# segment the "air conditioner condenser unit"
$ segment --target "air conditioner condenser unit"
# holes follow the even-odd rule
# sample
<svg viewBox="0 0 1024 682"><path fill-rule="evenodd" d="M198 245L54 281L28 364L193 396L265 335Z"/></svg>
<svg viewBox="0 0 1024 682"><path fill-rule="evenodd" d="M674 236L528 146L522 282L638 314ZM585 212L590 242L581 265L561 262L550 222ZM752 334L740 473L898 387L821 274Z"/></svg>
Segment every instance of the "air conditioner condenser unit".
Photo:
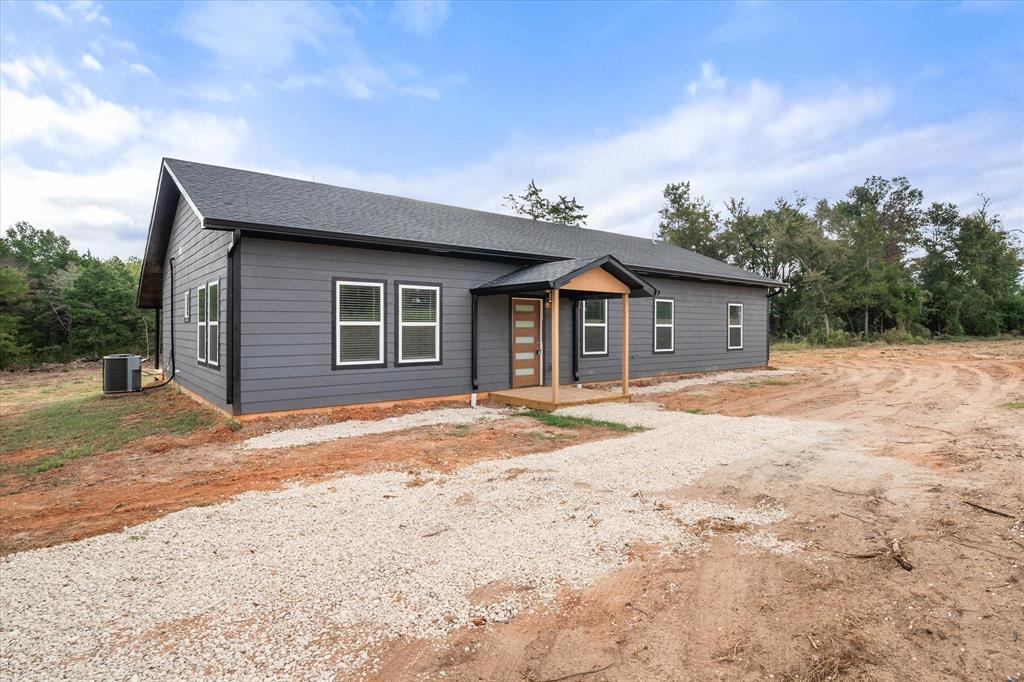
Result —
<svg viewBox="0 0 1024 682"><path fill-rule="evenodd" d="M114 354L103 357L103 394L109 394L141 391L141 368L142 360L140 356L129 354Z"/></svg>

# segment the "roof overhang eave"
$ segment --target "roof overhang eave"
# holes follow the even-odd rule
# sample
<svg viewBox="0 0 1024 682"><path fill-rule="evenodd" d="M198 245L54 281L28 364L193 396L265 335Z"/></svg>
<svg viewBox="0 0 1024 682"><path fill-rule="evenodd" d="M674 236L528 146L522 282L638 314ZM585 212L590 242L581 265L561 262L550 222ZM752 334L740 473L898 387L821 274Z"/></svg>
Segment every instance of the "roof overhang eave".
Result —
<svg viewBox="0 0 1024 682"><path fill-rule="evenodd" d="M254 236L265 235L283 238L293 238L337 243L354 246L392 248L402 250L523 261L531 261L539 263L569 260L569 257L543 254L537 254L409 240L337 232L308 228L301 228L232 220L208 216L203 219L203 228L222 230L241 230ZM756 280L675 270L638 265L626 265L611 256L619 266L629 270L642 281L642 274L774 288L787 286L783 283L766 280ZM484 296L482 289L473 291ZM538 282L538 284L553 284L550 282ZM658 291L648 283L652 291Z"/></svg>

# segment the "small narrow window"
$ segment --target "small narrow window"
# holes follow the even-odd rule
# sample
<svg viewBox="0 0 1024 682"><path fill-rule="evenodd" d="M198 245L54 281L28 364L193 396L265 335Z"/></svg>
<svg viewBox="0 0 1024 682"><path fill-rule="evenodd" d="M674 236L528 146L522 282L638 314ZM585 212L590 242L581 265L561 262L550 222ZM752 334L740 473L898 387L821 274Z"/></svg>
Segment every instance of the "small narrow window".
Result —
<svg viewBox="0 0 1024 682"><path fill-rule="evenodd" d="M210 366L219 366L219 280L208 283L207 291L208 295L207 310L208 346L207 361Z"/></svg>
<svg viewBox="0 0 1024 682"><path fill-rule="evenodd" d="M654 352L674 352L674 299L655 299L654 304Z"/></svg>
<svg viewBox="0 0 1024 682"><path fill-rule="evenodd" d="M433 285L412 285L398 284L398 362L402 364L436 362L440 362L440 307L441 287Z"/></svg>
<svg viewBox="0 0 1024 682"><path fill-rule="evenodd" d="M730 303L728 306L728 350L743 349L743 304Z"/></svg>
<svg viewBox="0 0 1024 682"><path fill-rule="evenodd" d="M206 285L198 286L197 295L198 304L197 319L197 358L202 363L206 363L207 343L206 304Z"/></svg>
<svg viewBox="0 0 1024 682"><path fill-rule="evenodd" d="M184 312L183 319L186 323L190 321L191 295L191 288L185 290L184 307Z"/></svg>
<svg viewBox="0 0 1024 682"><path fill-rule="evenodd" d="M384 282L344 281L338 279L335 283L335 367L384 366Z"/></svg>
<svg viewBox="0 0 1024 682"><path fill-rule="evenodd" d="M584 301L583 330L583 342L582 355L602 355L607 353L607 299L593 299Z"/></svg>

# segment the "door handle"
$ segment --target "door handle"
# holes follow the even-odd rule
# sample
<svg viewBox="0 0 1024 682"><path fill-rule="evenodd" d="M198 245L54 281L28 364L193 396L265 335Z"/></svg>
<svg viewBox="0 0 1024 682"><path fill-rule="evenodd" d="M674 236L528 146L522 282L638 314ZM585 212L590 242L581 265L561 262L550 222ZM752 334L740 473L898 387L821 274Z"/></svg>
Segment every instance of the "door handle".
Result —
<svg viewBox="0 0 1024 682"><path fill-rule="evenodd" d="M542 350L542 348L538 345L536 349L535 353L538 357L541 354Z"/></svg>

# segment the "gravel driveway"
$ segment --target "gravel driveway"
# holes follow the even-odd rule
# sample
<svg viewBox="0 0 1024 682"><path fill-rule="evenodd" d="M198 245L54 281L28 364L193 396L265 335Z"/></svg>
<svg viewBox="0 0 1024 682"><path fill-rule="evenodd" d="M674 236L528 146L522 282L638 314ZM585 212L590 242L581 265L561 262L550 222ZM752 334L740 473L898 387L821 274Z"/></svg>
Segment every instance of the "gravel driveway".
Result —
<svg viewBox="0 0 1024 682"><path fill-rule="evenodd" d="M786 515L775 507L744 509L706 500L673 498L670 492L698 478L707 468L768 452L796 452L842 436L837 426L767 417L736 418L662 411L654 404L606 404L571 409L570 413L649 426L651 431L512 459L480 462L449 475L430 474L428 478L398 472L344 476L316 484L245 494L221 505L183 510L144 525L66 545L11 555L0 562L1 644L5 677L47 680L56 678L173 679L196 676L224 679L291 676L316 679L372 668L375 648L396 636L432 637L478 620L501 621L552 598L560 586L583 587L627 562L626 547L637 540L677 552L697 551L702 541L690 528L700 518L728 516L762 528ZM487 586L494 597L471 599L473 591Z"/></svg>
<svg viewBox="0 0 1024 682"><path fill-rule="evenodd" d="M316 427L306 427L275 431L248 439L239 445L244 449L264 449L301 446L344 438L355 437L439 424L459 425L502 418L508 415L509 411L480 406L475 408L448 408L418 412L380 420L349 420Z"/></svg>

